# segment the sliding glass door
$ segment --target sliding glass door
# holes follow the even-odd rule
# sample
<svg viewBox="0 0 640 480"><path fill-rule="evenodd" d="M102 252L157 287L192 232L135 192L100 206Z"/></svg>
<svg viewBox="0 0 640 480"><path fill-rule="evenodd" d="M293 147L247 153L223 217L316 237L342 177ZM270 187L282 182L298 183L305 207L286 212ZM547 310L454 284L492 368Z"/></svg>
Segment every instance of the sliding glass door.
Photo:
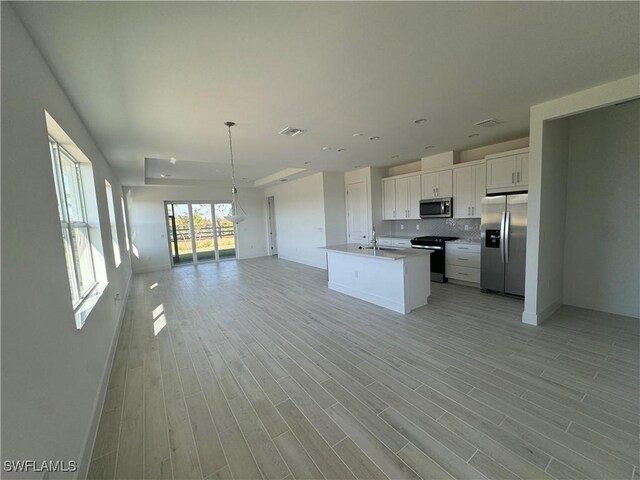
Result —
<svg viewBox="0 0 640 480"><path fill-rule="evenodd" d="M226 215L230 215L232 210L232 205L229 203L221 203L219 204L215 204L216 228L216 239L218 247L219 257L221 259L236 257L236 252L235 229L233 223L225 218Z"/></svg>
<svg viewBox="0 0 640 480"><path fill-rule="evenodd" d="M236 257L236 241L234 224L225 218L231 211L231 203L181 202L165 202L170 255L173 266L234 258Z"/></svg>

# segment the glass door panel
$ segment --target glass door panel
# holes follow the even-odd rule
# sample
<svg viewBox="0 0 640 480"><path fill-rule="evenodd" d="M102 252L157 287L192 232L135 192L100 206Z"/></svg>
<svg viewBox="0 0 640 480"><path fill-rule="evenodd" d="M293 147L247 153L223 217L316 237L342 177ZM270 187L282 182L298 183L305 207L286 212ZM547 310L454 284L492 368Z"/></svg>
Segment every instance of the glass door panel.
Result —
<svg viewBox="0 0 640 480"><path fill-rule="evenodd" d="M172 216L169 216L171 241L173 245L172 250L174 265L192 263L194 259L193 255L192 234L190 215L190 204L169 204L172 208Z"/></svg>
<svg viewBox="0 0 640 480"><path fill-rule="evenodd" d="M226 219L225 216L231 214L232 206L230 203L219 203L214 205L215 209L216 237L219 255L219 259L235 258L236 256L235 230L233 222Z"/></svg>
<svg viewBox="0 0 640 480"><path fill-rule="evenodd" d="M196 253L197 262L212 260L216 260L216 238L214 235L213 217L211 204L192 204L192 211L193 225Z"/></svg>

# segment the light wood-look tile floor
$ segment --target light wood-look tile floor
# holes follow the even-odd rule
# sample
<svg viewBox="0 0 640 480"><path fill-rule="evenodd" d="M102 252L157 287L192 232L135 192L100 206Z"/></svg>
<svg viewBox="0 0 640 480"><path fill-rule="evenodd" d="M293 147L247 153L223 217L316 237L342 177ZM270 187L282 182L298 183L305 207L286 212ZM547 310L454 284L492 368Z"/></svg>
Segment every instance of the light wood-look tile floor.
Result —
<svg viewBox="0 0 640 480"><path fill-rule="evenodd" d="M273 258L186 267L134 276L91 462L89 478L352 479L405 478L638 479L639 441L639 321L566 306L540 328L521 324L522 301L486 294L468 287L434 284L430 305L404 316L328 290L325 271Z"/></svg>

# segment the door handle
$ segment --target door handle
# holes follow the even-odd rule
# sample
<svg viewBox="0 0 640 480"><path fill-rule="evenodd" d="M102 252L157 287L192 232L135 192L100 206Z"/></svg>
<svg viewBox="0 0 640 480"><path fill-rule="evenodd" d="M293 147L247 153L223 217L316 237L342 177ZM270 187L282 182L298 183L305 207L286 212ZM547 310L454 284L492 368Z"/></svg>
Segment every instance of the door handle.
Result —
<svg viewBox="0 0 640 480"><path fill-rule="evenodd" d="M501 239L500 244L500 249L501 263L505 263L505 230L504 225L505 227L505 222L506 212L503 211L501 216L500 229L500 235Z"/></svg>
<svg viewBox="0 0 640 480"><path fill-rule="evenodd" d="M436 194L439 198L439 187L437 187L436 190Z"/></svg>
<svg viewBox="0 0 640 480"><path fill-rule="evenodd" d="M508 211L506 212L505 221L505 227L504 248L504 254L505 262L503 263L508 263L509 259L509 246L510 224L510 212Z"/></svg>
<svg viewBox="0 0 640 480"><path fill-rule="evenodd" d="M468 216L472 215L471 214L471 207L468 207Z"/></svg>
<svg viewBox="0 0 640 480"><path fill-rule="evenodd" d="M515 183L515 172L512 172L512 178L511 180L512 184Z"/></svg>
<svg viewBox="0 0 640 480"><path fill-rule="evenodd" d="M472 216L475 215L475 206L470 207L472 208Z"/></svg>
<svg viewBox="0 0 640 480"><path fill-rule="evenodd" d="M520 183L521 179L521 172L517 172L517 182Z"/></svg>

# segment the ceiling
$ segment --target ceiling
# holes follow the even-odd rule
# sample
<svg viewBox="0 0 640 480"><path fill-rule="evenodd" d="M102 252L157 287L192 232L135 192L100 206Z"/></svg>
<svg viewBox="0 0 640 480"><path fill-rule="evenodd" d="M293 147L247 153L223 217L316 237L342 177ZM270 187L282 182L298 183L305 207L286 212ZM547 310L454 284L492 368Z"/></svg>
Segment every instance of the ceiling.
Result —
<svg viewBox="0 0 640 480"><path fill-rule="evenodd" d="M364 165L391 166L450 149L464 149L528 135L529 106L639 72L640 68L639 2L139 2L15 2L15 8L100 147L125 185L140 185L167 172L170 157L178 158L173 172L183 179L225 180L229 178L227 120L238 123L232 130L237 176L251 181L289 167L341 171ZM473 124L493 116L505 122L489 129ZM277 134L287 126L308 130L294 138ZM415 124L422 117L428 122Z"/></svg>

